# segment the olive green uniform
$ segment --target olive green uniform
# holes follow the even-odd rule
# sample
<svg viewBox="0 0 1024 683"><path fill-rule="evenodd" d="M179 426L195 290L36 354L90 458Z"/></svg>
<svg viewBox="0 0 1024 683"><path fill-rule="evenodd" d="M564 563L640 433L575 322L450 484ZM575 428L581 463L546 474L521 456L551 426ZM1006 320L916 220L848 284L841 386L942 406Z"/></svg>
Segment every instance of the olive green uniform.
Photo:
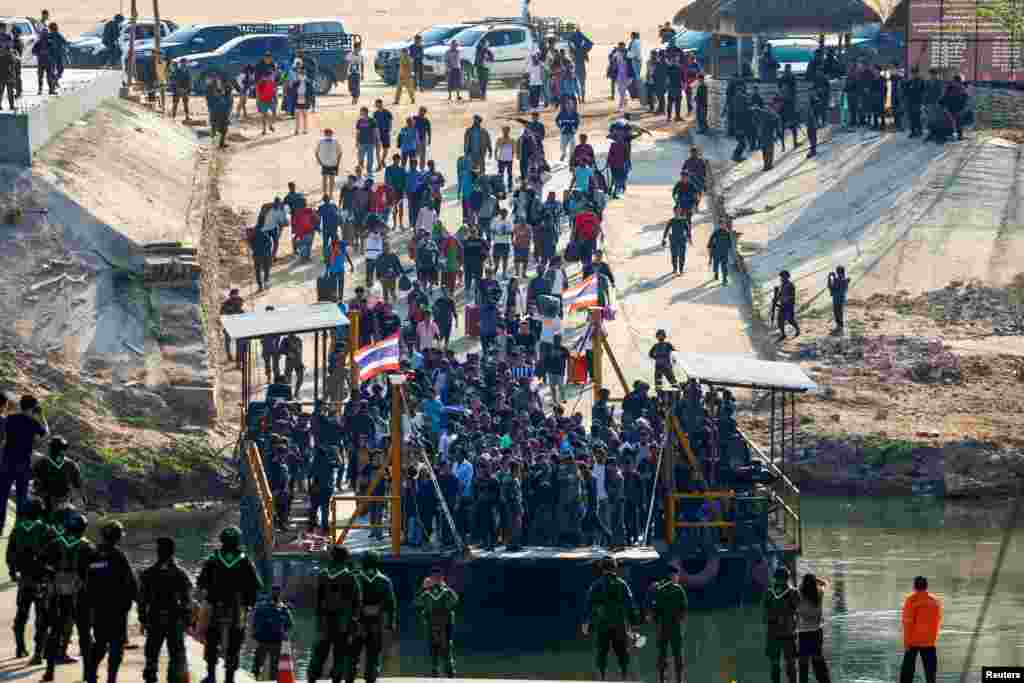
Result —
<svg viewBox="0 0 1024 683"><path fill-rule="evenodd" d="M781 683L780 658L784 659L788 683L796 683L796 636L797 612L799 605L799 596L796 590L787 585L773 585L766 593L764 605L764 621L766 629L766 655L769 659L772 683Z"/></svg>
<svg viewBox="0 0 1024 683"><path fill-rule="evenodd" d="M433 674L437 676L440 672L439 664L442 659L445 667L445 674L449 677L455 677L455 665L452 638L455 611L459 603L459 595L445 583L436 583L420 592L415 601L415 607L424 625L428 631Z"/></svg>
<svg viewBox="0 0 1024 683"><path fill-rule="evenodd" d="M358 620L363 603L363 592L358 573L345 566L332 565L321 572L317 581L316 610L318 629L310 663L308 679L315 682L319 679L328 655L333 652L333 665L331 679L336 683L346 675L351 664L353 644L357 636Z"/></svg>
<svg viewBox="0 0 1024 683"><path fill-rule="evenodd" d="M47 606L50 583L42 565L41 557L46 546L57 537L56 531L42 520L18 520L9 538L6 559L11 579L17 581L16 612L13 627L19 657L27 654L25 643L25 632L30 610L35 606L35 658L38 664L44 655L47 633Z"/></svg>
<svg viewBox="0 0 1024 683"><path fill-rule="evenodd" d="M650 607L657 629L657 666L659 683L665 683L666 678L668 650L671 646L677 683L682 683L685 673L685 664L682 646L684 625L688 606L688 600L685 588L669 579L664 579L653 586L650 593Z"/></svg>
<svg viewBox="0 0 1024 683"><path fill-rule="evenodd" d="M204 653L208 668L207 683L214 683L216 663L222 644L224 645L225 683L233 683L234 675L238 668L240 651L244 638L248 612L254 605L262 588L262 581L252 561L240 550L221 549L209 557L204 564L197 581L198 588L204 592L211 609Z"/></svg>
<svg viewBox="0 0 1024 683"><path fill-rule="evenodd" d="M608 653L610 648L614 648L619 664L620 670L625 680L628 676L630 658L629 647L629 628L640 623L630 586L613 572L606 572L592 584L587 594L586 603L587 623L591 624L594 631L596 650L596 665L603 681L607 668Z"/></svg>
<svg viewBox="0 0 1024 683"><path fill-rule="evenodd" d="M380 675L383 644L383 631L385 626L393 632L397 630L397 603L392 582L388 577L377 569L365 570L358 574L362 590L362 606L359 618L360 628L352 649L352 656L348 672L347 683L354 683L358 665L364 649L366 653L364 675L366 683L374 683Z"/></svg>

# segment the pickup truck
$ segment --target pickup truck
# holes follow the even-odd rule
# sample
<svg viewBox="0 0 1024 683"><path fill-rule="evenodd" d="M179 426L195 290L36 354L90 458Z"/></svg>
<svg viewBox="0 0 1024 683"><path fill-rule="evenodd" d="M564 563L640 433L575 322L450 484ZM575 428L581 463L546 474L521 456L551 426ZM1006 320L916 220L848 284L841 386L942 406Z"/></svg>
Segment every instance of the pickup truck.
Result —
<svg viewBox="0 0 1024 683"><path fill-rule="evenodd" d="M347 73L347 56L350 51L353 39L352 34L299 34L292 32L286 34L276 33L258 33L240 36L227 42L215 51L190 55L176 60L189 70L194 90L197 94L205 94L208 76L215 73L235 80L246 65L255 64L269 51L275 63L284 71L289 71L294 60L300 56L316 65L315 84L319 95L326 95Z"/></svg>
<svg viewBox="0 0 1024 683"><path fill-rule="evenodd" d="M528 24L520 20L502 20L474 26L454 35L443 44L424 49L424 87L429 87L447 78L446 55L452 41L457 41L464 74L471 79L476 70L471 68L475 61L478 46L483 39L495 57L490 69L490 80L498 80L511 87L517 87L526 76L529 57L539 50L540 43L550 34L556 37L555 48L567 48L567 30L553 31L543 29L553 24L552 20L542 20L532 21Z"/></svg>
<svg viewBox="0 0 1024 683"><path fill-rule="evenodd" d="M374 62L374 71L389 85L397 84L398 69L401 51L408 48L413 44L413 39L386 44L379 47L376 52ZM460 32L475 25L475 23L465 22L461 23L434 25L416 34L421 36L423 47L427 48L447 43L450 38Z"/></svg>

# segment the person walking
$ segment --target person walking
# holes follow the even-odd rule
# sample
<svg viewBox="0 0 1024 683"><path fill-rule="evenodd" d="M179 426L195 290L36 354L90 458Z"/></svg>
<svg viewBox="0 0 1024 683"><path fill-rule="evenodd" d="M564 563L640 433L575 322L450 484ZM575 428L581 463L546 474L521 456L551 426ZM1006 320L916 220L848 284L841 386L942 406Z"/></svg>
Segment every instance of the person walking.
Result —
<svg viewBox="0 0 1024 683"><path fill-rule="evenodd" d="M919 655L924 668L926 683L935 683L937 674L937 661L936 644L942 623L943 613L941 602L928 591L928 581L924 576L917 576L913 582L913 591L905 600L902 611L903 642L905 651L900 672L900 683L914 683L916 661Z"/></svg>
<svg viewBox="0 0 1024 683"><path fill-rule="evenodd" d="M491 67L495 60L494 55L488 46L486 38L480 40L475 54L474 65L481 100L486 100Z"/></svg>
<svg viewBox="0 0 1024 683"><path fill-rule="evenodd" d="M766 593L764 603L764 621L766 636L766 652L769 662L772 683L781 683L780 659L784 660L788 683L797 683L796 646L797 615L800 599L796 591L789 585L790 571L781 565L774 573L772 585Z"/></svg>
<svg viewBox="0 0 1024 683"><path fill-rule="evenodd" d="M95 556L96 549L84 536L88 523L87 517L79 512L72 512L65 521L63 534L55 536L42 551L42 563L53 578L51 598L48 608L48 635L46 657L46 669L42 680L46 683L54 681L56 664L74 662L66 655L72 624L77 628L81 651L87 658L91 648L90 629L86 618L87 610L77 610L76 607L83 593L88 570Z"/></svg>
<svg viewBox="0 0 1024 683"><path fill-rule="evenodd" d="M452 40L448 50L445 54L445 60L447 80L448 100L451 101L453 93L456 94L458 102L462 100L461 94L463 74L462 71L462 63L458 41Z"/></svg>
<svg viewBox="0 0 1024 683"><path fill-rule="evenodd" d="M375 683L380 676L384 631L386 630L393 634L398 632L398 607L392 580L380 570L380 556L376 551L370 550L363 555L359 580L362 592L362 606L359 613L357 635L353 642L346 680L349 683L354 683L356 675L356 667L365 649L365 660L364 675L366 683Z"/></svg>
<svg viewBox="0 0 1024 683"><path fill-rule="evenodd" d="M32 475L31 458L37 438L44 438L50 435L49 427L38 401L33 395L25 394L20 401L20 412L6 418L3 425L5 433L3 457L0 467L0 534L4 531L11 490L14 487L16 508L24 504L28 496L29 485Z"/></svg>
<svg viewBox="0 0 1024 683"><path fill-rule="evenodd" d="M394 104L399 106L403 92L408 92L410 103L415 104L415 80L413 70L414 64L410 54L411 47L402 50L400 54L398 72L396 91L394 99Z"/></svg>
<svg viewBox="0 0 1024 683"><path fill-rule="evenodd" d="M712 264L715 280L719 279L720 273L723 287L728 285L729 264L732 248L732 235L723 224L719 224L711 236L708 243L708 249Z"/></svg>
<svg viewBox="0 0 1024 683"><path fill-rule="evenodd" d="M586 596L584 622L581 629L584 636L588 635L593 627L595 639L596 666L602 680L606 677L609 649L614 648L623 680L629 680L631 626L639 625L639 619L629 585L616 574L617 566L614 558L606 557L598 563L602 574L590 587Z"/></svg>
<svg viewBox="0 0 1024 683"><path fill-rule="evenodd" d="M432 674L437 678L440 674L443 662L446 677L455 678L455 663L452 640L455 612L459 604L459 595L446 584L441 567L435 567L432 571L431 576L424 580L422 589L416 597L414 603L415 608L428 634L430 650Z"/></svg>
<svg viewBox="0 0 1024 683"><path fill-rule="evenodd" d="M277 84L275 78L275 71L261 75L257 72L255 89L257 110L261 118L262 129L261 134L266 135L268 130L273 132L274 128L277 93Z"/></svg>
<svg viewBox="0 0 1024 683"><path fill-rule="evenodd" d="M670 249L670 253L673 275L682 274L685 269L686 254L687 246L693 244L690 222L683 207L677 205L674 217L668 221L660 243L664 249L667 239Z"/></svg>
<svg viewBox="0 0 1024 683"><path fill-rule="evenodd" d="M273 236L273 230L269 211L264 211L260 217L260 221L250 232L249 240L251 249L258 291L261 292L270 285L270 274L273 258L274 241Z"/></svg>
<svg viewBox="0 0 1024 683"><path fill-rule="evenodd" d="M432 130L431 123L427 115L427 107L420 107L417 115L413 118L413 122L417 135L417 140L416 151L419 157L419 165L421 169L425 170L427 166L427 160L429 148L432 143Z"/></svg>
<svg viewBox="0 0 1024 683"><path fill-rule="evenodd" d="M357 175L364 173L371 179L376 168L376 162L381 142L376 122L370 117L368 108L362 107L359 112L359 117L355 125L357 154Z"/></svg>
<svg viewBox="0 0 1024 683"><path fill-rule="evenodd" d="M278 665L283 643L288 637L293 624L291 609L281 598L282 588L280 584L276 584L272 587L270 597L255 606L253 616L252 635L256 645L253 657L253 677L259 681L265 660L268 665L268 680L276 682L278 678Z"/></svg>
<svg viewBox="0 0 1024 683"><path fill-rule="evenodd" d="M486 163L493 155L493 147L490 134L482 125L483 117L475 113L472 125L465 130L463 151L469 163L469 170L478 174L483 175L486 169ZM468 200L468 195L463 198Z"/></svg>
<svg viewBox="0 0 1024 683"><path fill-rule="evenodd" d="M657 624L657 667L658 683L667 683L668 651L672 650L675 679L676 683L682 683L685 677L685 659L682 644L688 608L688 600L687 593L681 582L680 570L672 564L667 567L668 576L653 585L650 595L650 606L651 618Z"/></svg>
<svg viewBox="0 0 1024 683"><path fill-rule="evenodd" d="M415 80L416 89L421 91L424 87L424 47L421 34L414 37L413 43L408 49L408 53L413 65L413 73Z"/></svg>
<svg viewBox="0 0 1024 683"><path fill-rule="evenodd" d="M161 537L156 540L157 562L141 572L138 605L139 620L146 637L144 646L145 664L142 675L144 683L157 683L159 671L159 659L162 646L166 641L168 654L168 681L177 681L186 665L184 638L186 625L191 622L192 616L191 602L192 582L188 575L175 561L175 540L168 537Z"/></svg>
<svg viewBox="0 0 1024 683"><path fill-rule="evenodd" d="M210 79L209 89L206 96L208 110L210 118L211 138L215 138L219 133L220 139L219 148L223 149L227 147L226 138L228 131L230 117L233 107L233 100L232 89L228 87L223 78L214 77Z"/></svg>
<svg viewBox="0 0 1024 683"><path fill-rule="evenodd" d="M575 100L566 97L555 121L560 131L560 160L564 162L568 156L571 160L576 144L576 138L580 123L580 118L576 108Z"/></svg>
<svg viewBox="0 0 1024 683"><path fill-rule="evenodd" d="M394 118L392 113L384 107L383 100L377 99L375 102L375 108L371 117L374 121L377 127L380 146L378 157L378 171L384 171L386 162L389 156L391 145L391 136Z"/></svg>
<svg viewBox="0 0 1024 683"><path fill-rule="evenodd" d="M577 28L570 38L569 43L572 54L573 62L575 73L578 83L580 102L585 102L586 94L587 64L589 60L589 54L593 47L593 42Z"/></svg>
<svg viewBox="0 0 1024 683"><path fill-rule="evenodd" d="M365 70L365 58L361 50L362 47L360 42L355 42L352 50L346 58L347 68L347 82L353 105L358 105L361 94L361 84L364 78Z"/></svg>
<svg viewBox="0 0 1024 683"><path fill-rule="evenodd" d="M314 158L321 168L322 182L322 194L329 198L333 197L337 175L342 159L342 152L340 144L334 137L333 129L328 128L323 131L323 136L317 144L314 154Z"/></svg>
<svg viewBox="0 0 1024 683"><path fill-rule="evenodd" d="M56 538L57 533L50 525L41 500L33 497L26 500L19 509L17 521L9 537L6 558L10 578L17 583L16 606L13 628L16 647L15 658L23 658L28 656L25 638L25 633L30 611L34 606L35 613L34 632L34 654L30 662L31 667L43 663L47 639L47 613L50 583L41 560L42 554L47 545Z"/></svg>
<svg viewBox="0 0 1024 683"><path fill-rule="evenodd" d="M179 102L181 103L183 109L185 124L190 121L189 101L192 87L191 76L189 70L182 62L172 60L171 69L170 87L172 96L171 119L175 120Z"/></svg>
<svg viewBox="0 0 1024 683"><path fill-rule="evenodd" d="M787 339L785 324L789 324L796 330L794 337L800 336L800 329L795 319L795 307L796 291L789 272L784 270L780 272L780 284L775 288L773 297L772 306L773 312L778 312L778 328L780 334L776 341L782 341Z"/></svg>
<svg viewBox="0 0 1024 683"><path fill-rule="evenodd" d="M822 592L828 583L808 572L803 578L799 590L799 604L797 614L797 628L799 667L799 683L808 683L809 675L809 668L813 667L816 683L829 683L830 679L828 667L823 655L823 639Z"/></svg>
<svg viewBox="0 0 1024 683"><path fill-rule="evenodd" d="M838 266L833 272L828 275L827 283L830 295L832 299L834 320L836 326L833 334L837 335L841 334L844 329L844 312L849 284L849 280L846 275L845 270L843 266Z"/></svg>
<svg viewBox="0 0 1024 683"><path fill-rule="evenodd" d="M313 83L306 76L304 66L300 64L296 69L293 77L288 83L288 96L294 107L295 117L295 126L294 135L304 134L308 133L308 112L315 107L316 90Z"/></svg>

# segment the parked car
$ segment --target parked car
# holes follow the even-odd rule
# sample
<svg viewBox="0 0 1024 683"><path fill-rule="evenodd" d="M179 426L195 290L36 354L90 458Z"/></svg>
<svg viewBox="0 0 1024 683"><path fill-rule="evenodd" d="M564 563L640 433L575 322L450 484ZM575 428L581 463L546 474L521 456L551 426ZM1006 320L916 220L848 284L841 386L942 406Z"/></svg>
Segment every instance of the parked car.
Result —
<svg viewBox="0 0 1024 683"><path fill-rule="evenodd" d="M162 39L160 48L163 61L166 65L178 58L194 54L214 51L229 41L243 35L243 25L213 24L183 27ZM136 66L136 74L142 81L150 81L153 76L153 55L155 48L155 41L149 40L137 45Z"/></svg>
<svg viewBox="0 0 1024 683"><path fill-rule="evenodd" d="M397 83L398 68L401 51L413 45L413 39L398 42L386 44L378 48L374 60L374 70L389 86ZM424 48L445 44L451 37L475 24L469 23L458 23L456 24L443 24L431 26L418 33L422 38Z"/></svg>
<svg viewBox="0 0 1024 683"><path fill-rule="evenodd" d="M490 71L490 79L502 81L511 87L517 87L527 75L528 58L538 49L538 37L535 33L535 27L519 21L503 21L483 24L466 29L449 38L445 43L424 50L424 87L428 88L447 78L446 54L452 41L457 41L464 74L471 78L476 70L470 67L475 63L477 47L484 38L495 58ZM566 43L562 41L555 46L566 48Z"/></svg>
<svg viewBox="0 0 1024 683"><path fill-rule="evenodd" d="M772 47L772 53L779 65L780 75L788 64L794 74L805 74L818 46L817 40L808 38L780 38L767 41Z"/></svg>
<svg viewBox="0 0 1024 683"><path fill-rule="evenodd" d="M855 28L851 37L851 45L848 55L848 59L862 59L877 66L896 64L906 64L906 47L905 34L901 32L895 32L883 31L881 23L872 23Z"/></svg>
<svg viewBox="0 0 1024 683"><path fill-rule="evenodd" d="M696 63L703 72L719 77L728 77L737 74L737 40L735 36L716 34L709 32L685 30L678 33L673 40L673 44L684 52L693 55ZM753 57L753 40L747 37L742 39L743 62L749 65Z"/></svg>
<svg viewBox="0 0 1024 683"><path fill-rule="evenodd" d="M37 62L37 57L33 54L32 49L38 40L39 34L39 27L36 20L28 17L0 17L0 21L6 23L9 30L17 27L22 45L22 62L23 66L35 66Z"/></svg>
<svg viewBox="0 0 1024 683"><path fill-rule="evenodd" d="M106 48L103 43L103 36L107 25L113 20L106 20L101 22L93 29L84 33L77 39L68 43L68 57L70 66L82 68L93 68L107 65L109 61ZM148 40L152 40L156 31L156 21L143 19L136 22L134 27L137 55L140 46ZM131 41L132 23L125 20L118 38L122 58L126 58ZM160 34L162 38L170 35L178 24L162 20L160 24Z"/></svg>
<svg viewBox="0 0 1024 683"><path fill-rule="evenodd" d="M300 55L316 65L315 83L318 94L327 94L347 71L347 55L351 48L352 36L345 34L326 38L321 34L303 34L294 32L287 34L254 34L240 36L229 41L214 51L189 55L178 59L190 71L194 91L199 94L205 94L208 77L215 72L232 79L236 78L247 64L256 64L269 50L274 61L281 69L288 71L296 57Z"/></svg>

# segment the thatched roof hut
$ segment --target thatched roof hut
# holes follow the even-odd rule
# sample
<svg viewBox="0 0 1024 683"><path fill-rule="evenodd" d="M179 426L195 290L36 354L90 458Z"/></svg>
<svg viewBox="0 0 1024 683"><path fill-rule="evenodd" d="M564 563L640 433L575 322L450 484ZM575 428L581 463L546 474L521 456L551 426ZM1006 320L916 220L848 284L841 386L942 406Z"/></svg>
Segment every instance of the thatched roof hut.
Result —
<svg viewBox="0 0 1024 683"><path fill-rule="evenodd" d="M780 33L838 33L848 31L853 25L880 21L880 12L873 5L885 0L874 0L869 4L860 0L695 0L675 14L675 23L684 25L691 30L716 32L737 35Z"/></svg>

